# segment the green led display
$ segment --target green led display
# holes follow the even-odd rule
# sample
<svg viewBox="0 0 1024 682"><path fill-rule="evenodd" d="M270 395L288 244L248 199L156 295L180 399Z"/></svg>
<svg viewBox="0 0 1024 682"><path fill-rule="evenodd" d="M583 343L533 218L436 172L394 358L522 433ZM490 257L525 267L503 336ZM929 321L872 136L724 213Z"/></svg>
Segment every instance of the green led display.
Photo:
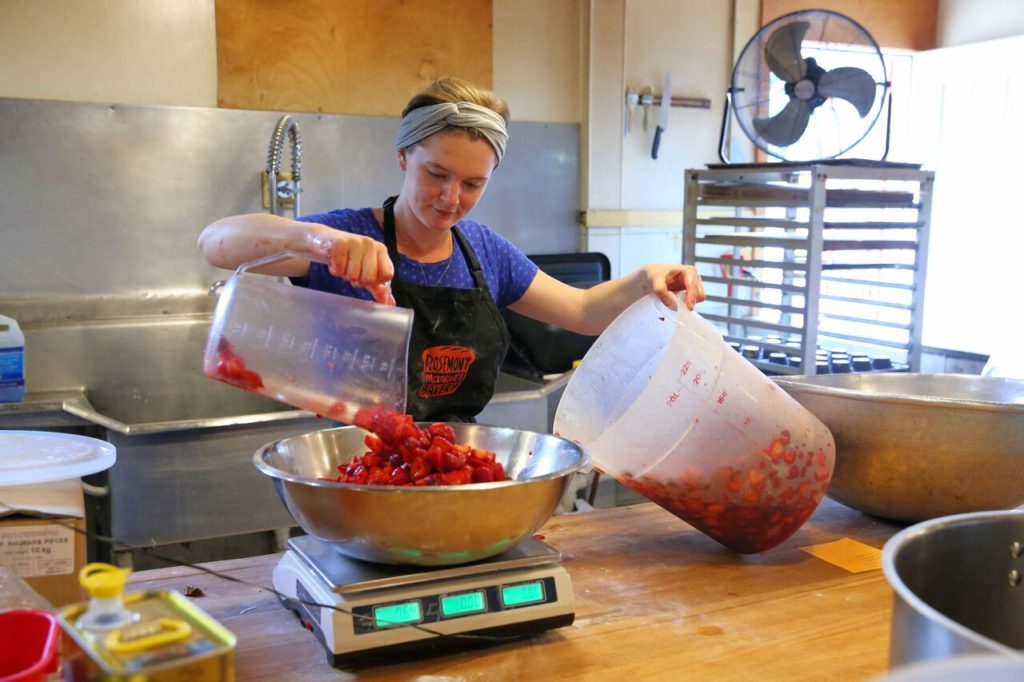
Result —
<svg viewBox="0 0 1024 682"><path fill-rule="evenodd" d="M441 613L442 617L453 617L482 612L486 611L486 600L483 590L459 594L442 596L440 600Z"/></svg>
<svg viewBox="0 0 1024 682"><path fill-rule="evenodd" d="M536 581L529 583L503 586L501 589L502 599L502 603L507 607L512 607L531 603L544 601L545 596L542 581Z"/></svg>
<svg viewBox="0 0 1024 682"><path fill-rule="evenodd" d="M421 606L419 601L413 601L396 604L374 607L373 614L375 627L380 628L392 627L419 622L422 618Z"/></svg>

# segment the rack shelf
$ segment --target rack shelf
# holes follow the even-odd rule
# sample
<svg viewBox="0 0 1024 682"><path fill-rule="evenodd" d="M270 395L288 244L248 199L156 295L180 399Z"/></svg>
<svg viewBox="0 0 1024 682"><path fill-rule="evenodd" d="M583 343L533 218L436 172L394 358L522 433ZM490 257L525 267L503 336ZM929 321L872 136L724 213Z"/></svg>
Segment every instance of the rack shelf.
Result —
<svg viewBox="0 0 1024 682"><path fill-rule="evenodd" d="M934 173L904 164L827 162L806 164L772 164L687 170L682 261L697 265L709 296L700 313L721 329L725 338L767 374L813 374L832 370L818 365L820 351L872 359L868 371L919 370L924 287Z"/></svg>

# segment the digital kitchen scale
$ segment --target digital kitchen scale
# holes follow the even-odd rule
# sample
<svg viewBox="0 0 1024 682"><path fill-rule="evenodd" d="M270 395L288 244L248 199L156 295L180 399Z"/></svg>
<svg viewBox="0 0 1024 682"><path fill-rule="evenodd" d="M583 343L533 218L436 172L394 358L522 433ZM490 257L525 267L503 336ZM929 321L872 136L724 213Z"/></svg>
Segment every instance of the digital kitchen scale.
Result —
<svg viewBox="0 0 1024 682"><path fill-rule="evenodd" d="M329 664L340 667L405 652L434 652L504 641L571 624L574 619L574 601L568 573L559 563L562 553L532 537L495 557L466 565L433 567L401 566L365 562L347 557L310 535L289 539L287 553L273 570L273 584L284 606L296 612L305 626L313 631L325 647Z"/></svg>

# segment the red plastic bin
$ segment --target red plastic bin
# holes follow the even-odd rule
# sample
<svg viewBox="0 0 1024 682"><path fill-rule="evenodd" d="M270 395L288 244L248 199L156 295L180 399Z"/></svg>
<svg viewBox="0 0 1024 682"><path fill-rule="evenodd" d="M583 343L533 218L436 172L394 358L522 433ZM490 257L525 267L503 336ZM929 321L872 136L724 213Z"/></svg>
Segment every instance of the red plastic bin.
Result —
<svg viewBox="0 0 1024 682"><path fill-rule="evenodd" d="M59 663L58 650L60 628L55 615L44 611L17 609L0 612L0 682L27 682L44 681L49 674L56 672Z"/></svg>

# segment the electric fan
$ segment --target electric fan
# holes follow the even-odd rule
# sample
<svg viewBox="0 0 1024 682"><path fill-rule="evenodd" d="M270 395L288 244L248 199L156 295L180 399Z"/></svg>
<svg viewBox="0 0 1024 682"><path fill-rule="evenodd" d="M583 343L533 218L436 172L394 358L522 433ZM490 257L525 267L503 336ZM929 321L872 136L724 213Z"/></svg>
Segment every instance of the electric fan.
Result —
<svg viewBox="0 0 1024 682"><path fill-rule="evenodd" d="M724 148L726 130L732 114L744 132L759 149L783 161L807 161L837 157L857 145L877 122L889 87L884 60L876 42L859 23L841 14L825 10L807 10L784 15L762 27L746 45L736 63L727 95L719 148L722 161L729 164ZM888 150L888 127L883 160Z"/></svg>

